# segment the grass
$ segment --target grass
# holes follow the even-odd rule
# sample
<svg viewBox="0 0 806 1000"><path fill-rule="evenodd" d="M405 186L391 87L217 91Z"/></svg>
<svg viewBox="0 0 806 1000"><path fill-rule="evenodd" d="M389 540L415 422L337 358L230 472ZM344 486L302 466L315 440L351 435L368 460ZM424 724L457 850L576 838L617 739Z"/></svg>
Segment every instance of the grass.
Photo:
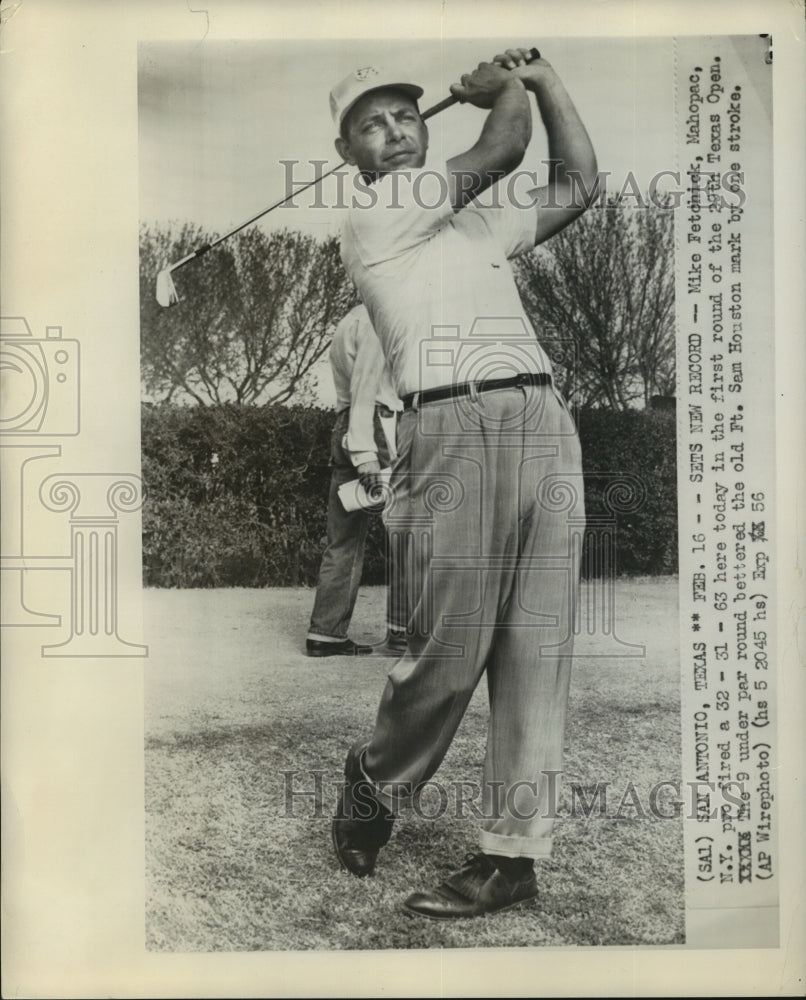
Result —
<svg viewBox="0 0 806 1000"><path fill-rule="evenodd" d="M577 645L566 746L566 776L553 857L537 864L541 891L537 900L496 917L445 925L410 917L400 910L401 900L414 889L435 885L477 847L474 819L452 815L454 802L437 820L406 811L379 860L375 879L357 880L339 870L329 841L329 823L347 746L370 729L390 661L374 658L310 660L302 651L312 593L304 590L145 591L150 656L146 692L146 790L147 942L149 949L186 952L668 944L683 943L682 821L656 818L648 810L650 788L679 774L679 672L677 650L676 578L619 580L616 597L620 638L648 645L644 658L595 658L602 639L587 636ZM486 732L486 686L481 684L437 777L444 782L479 779ZM377 638L383 610L383 590L373 587L361 592L351 634L358 639ZM590 795L598 782L609 782L606 817L571 815L571 782ZM288 771L294 772L294 816L287 809ZM425 796L421 812L438 804Z"/></svg>

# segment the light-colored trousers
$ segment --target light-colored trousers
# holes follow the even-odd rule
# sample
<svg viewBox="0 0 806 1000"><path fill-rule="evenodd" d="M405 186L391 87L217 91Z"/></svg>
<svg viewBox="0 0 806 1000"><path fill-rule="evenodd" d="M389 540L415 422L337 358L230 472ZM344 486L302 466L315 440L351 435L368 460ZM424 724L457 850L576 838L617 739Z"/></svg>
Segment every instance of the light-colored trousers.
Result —
<svg viewBox="0 0 806 1000"><path fill-rule="evenodd" d="M398 458L391 474L394 499L383 514L391 544L405 561L404 575L409 608L408 653L391 668L362 765L384 804L392 810L437 772L484 670L487 674L490 714L483 779L473 807L480 817L482 851L510 856L543 857L550 853L562 759L584 515L580 447L574 423L560 395L550 386L526 386L425 404L402 415L398 430Z"/></svg>

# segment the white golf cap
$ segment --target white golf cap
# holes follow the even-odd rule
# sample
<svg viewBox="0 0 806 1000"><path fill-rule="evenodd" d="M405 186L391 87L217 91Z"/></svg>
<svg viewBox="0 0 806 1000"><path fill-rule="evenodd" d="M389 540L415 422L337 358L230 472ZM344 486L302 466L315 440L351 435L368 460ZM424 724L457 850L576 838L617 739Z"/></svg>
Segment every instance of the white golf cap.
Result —
<svg viewBox="0 0 806 1000"><path fill-rule="evenodd" d="M330 94L330 108L334 123L340 129L345 116L357 101L365 94L376 89L391 88L399 90L407 94L416 102L423 94L423 88L406 80L405 75L372 66L364 66L355 70L333 88Z"/></svg>

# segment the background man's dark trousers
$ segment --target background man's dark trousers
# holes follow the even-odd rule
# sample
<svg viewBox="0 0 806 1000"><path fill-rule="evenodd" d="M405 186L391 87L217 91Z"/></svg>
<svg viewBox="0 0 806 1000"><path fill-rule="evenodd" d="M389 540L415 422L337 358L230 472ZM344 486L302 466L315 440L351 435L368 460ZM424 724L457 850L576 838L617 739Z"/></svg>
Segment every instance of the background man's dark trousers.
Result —
<svg viewBox="0 0 806 1000"><path fill-rule="evenodd" d="M309 628L309 636L341 640L346 638L361 580L366 540L371 514L365 510L346 511L338 495L339 486L357 478L358 474L343 446L343 440L348 428L350 410L346 409L338 413L331 437L331 478L328 502L327 545L321 561L319 580ZM403 589L394 566L387 559L387 629L403 631L406 627L406 614L402 605ZM384 412L382 407L376 405L373 423L374 437L381 466L388 467L391 461L389 445L381 419Z"/></svg>

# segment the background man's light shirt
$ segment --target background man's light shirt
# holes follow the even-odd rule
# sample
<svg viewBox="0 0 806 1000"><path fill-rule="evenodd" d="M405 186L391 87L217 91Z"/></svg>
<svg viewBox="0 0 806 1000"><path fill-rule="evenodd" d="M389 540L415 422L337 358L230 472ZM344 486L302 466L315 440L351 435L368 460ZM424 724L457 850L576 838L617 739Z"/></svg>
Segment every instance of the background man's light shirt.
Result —
<svg viewBox="0 0 806 1000"><path fill-rule="evenodd" d="M374 412L376 403L394 411L400 410L402 405L395 392L381 346L364 306L360 305L350 311L337 326L330 349L329 358L336 396L336 412L350 408L349 424L343 445L355 467L378 458L373 427ZM393 428L384 427L391 453L395 453Z"/></svg>

